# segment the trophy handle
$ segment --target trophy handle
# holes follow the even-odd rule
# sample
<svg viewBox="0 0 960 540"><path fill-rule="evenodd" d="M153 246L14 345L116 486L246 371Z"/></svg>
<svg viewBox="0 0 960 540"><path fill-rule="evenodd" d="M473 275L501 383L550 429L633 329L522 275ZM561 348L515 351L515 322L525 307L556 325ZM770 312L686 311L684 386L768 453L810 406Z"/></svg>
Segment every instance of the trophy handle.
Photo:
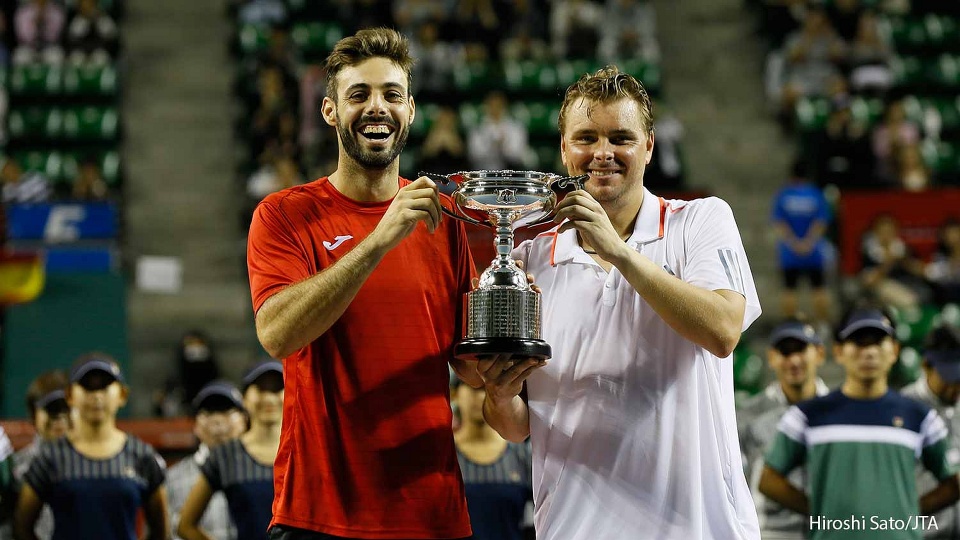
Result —
<svg viewBox="0 0 960 540"><path fill-rule="evenodd" d="M462 180L463 176L455 174L450 176L436 173L421 172L418 173L418 177L426 177L439 184L446 185L452 182L457 183L456 180ZM441 211L445 214L455 219L461 220L471 224L487 227L491 227L489 223L477 220L468 216L459 214L441 204ZM454 200L454 205L457 205Z"/></svg>
<svg viewBox="0 0 960 540"><path fill-rule="evenodd" d="M557 178L550 183L550 187L558 196L558 202L567 194L576 190L583 189L584 184L589 177L586 173L585 175L571 176ZM525 226L527 227L534 227L552 221L556 215L555 208L541 218Z"/></svg>

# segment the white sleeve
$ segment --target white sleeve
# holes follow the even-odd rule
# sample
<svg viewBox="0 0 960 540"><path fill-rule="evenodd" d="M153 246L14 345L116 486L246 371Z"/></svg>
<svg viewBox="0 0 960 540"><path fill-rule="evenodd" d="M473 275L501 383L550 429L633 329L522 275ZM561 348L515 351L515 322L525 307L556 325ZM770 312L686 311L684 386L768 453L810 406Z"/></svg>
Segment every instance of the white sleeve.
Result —
<svg viewBox="0 0 960 540"><path fill-rule="evenodd" d="M522 261L525 269L530 269L529 261L530 253L534 241L530 239L524 241L512 250L511 255L514 260Z"/></svg>
<svg viewBox="0 0 960 540"><path fill-rule="evenodd" d="M760 302L747 258L732 211L728 204L719 198L712 197L701 201L685 230L686 264L682 274L686 282L707 290L731 290L739 293L745 297L746 301L742 330L746 330L754 320L758 318L761 312Z"/></svg>

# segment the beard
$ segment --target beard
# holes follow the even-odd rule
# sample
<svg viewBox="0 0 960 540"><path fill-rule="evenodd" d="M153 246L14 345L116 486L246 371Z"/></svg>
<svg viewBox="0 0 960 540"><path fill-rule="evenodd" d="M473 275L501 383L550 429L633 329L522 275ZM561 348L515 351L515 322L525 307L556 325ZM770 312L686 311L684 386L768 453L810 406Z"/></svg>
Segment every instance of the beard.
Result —
<svg viewBox="0 0 960 540"><path fill-rule="evenodd" d="M396 160L406 144L409 133L409 126L398 126L393 120L387 119L365 117L356 123L357 127L365 123L384 123L394 129L394 141L392 146L386 146L379 150L371 150L363 147L359 139L359 131L345 124L337 122L337 130L344 150L350 158L366 169L385 169Z"/></svg>

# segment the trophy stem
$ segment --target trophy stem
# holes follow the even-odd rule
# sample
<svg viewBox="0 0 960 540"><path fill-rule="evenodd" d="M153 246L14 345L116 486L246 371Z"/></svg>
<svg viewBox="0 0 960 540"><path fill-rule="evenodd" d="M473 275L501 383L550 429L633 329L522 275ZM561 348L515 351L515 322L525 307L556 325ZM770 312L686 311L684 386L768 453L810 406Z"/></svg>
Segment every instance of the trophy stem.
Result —
<svg viewBox="0 0 960 540"><path fill-rule="evenodd" d="M512 264L510 256L514 246L514 232L512 226L512 221L508 213L497 213L496 235L494 239L494 246L497 254L497 258L494 263L501 266Z"/></svg>

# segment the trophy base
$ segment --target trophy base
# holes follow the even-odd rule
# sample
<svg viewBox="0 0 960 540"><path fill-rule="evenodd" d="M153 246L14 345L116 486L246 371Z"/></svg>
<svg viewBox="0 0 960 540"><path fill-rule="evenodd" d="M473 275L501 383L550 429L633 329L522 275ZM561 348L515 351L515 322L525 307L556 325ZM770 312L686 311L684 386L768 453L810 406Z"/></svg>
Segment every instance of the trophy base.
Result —
<svg viewBox="0 0 960 540"><path fill-rule="evenodd" d="M508 355L541 359L542 360L549 359L552 355L551 347L544 340L509 337L492 337L490 338L469 338L465 339L454 347L454 357L463 360L477 360L481 358L499 355Z"/></svg>

